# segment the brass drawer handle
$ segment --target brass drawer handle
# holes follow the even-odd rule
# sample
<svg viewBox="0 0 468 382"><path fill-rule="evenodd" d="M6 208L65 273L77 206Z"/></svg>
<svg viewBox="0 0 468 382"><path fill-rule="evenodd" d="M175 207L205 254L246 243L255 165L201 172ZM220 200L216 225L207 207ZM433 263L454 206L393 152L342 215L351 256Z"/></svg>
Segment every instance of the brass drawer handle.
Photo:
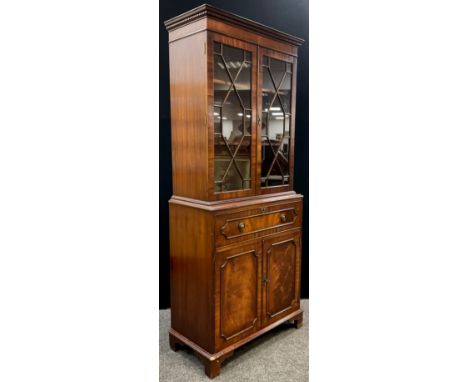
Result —
<svg viewBox="0 0 468 382"><path fill-rule="evenodd" d="M287 218L286 220L286 215L285 214L281 214L280 217L280 218L283 223L286 222Z"/></svg>
<svg viewBox="0 0 468 382"><path fill-rule="evenodd" d="M245 228L245 224L242 222L240 223L239 223L238 227L239 231L240 231L242 232Z"/></svg>

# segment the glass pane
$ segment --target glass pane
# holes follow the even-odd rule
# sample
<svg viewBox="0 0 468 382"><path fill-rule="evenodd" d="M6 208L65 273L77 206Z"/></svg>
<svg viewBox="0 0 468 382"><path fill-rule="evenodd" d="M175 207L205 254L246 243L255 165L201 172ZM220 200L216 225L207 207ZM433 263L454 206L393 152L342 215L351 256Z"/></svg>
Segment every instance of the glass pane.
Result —
<svg viewBox="0 0 468 382"><path fill-rule="evenodd" d="M284 61L280 61L273 58L270 58L270 71L273 78L275 84L277 88L280 86L281 80L286 71L286 64Z"/></svg>
<svg viewBox="0 0 468 382"><path fill-rule="evenodd" d="M275 94L275 89L269 73L267 68L263 68L263 77L262 98L263 105L262 110L264 111L268 111L268 110L271 105L271 103Z"/></svg>
<svg viewBox="0 0 468 382"><path fill-rule="evenodd" d="M248 189L250 186L250 157L245 157L241 155L234 162L231 158L225 157L226 158L216 157L215 160L215 191L220 192L222 191L237 190L243 189L244 184Z"/></svg>
<svg viewBox="0 0 468 382"><path fill-rule="evenodd" d="M214 58L214 101L215 105L221 105L230 87L231 83L227 73L223 62L221 56L215 55Z"/></svg>
<svg viewBox="0 0 468 382"><path fill-rule="evenodd" d="M286 71L291 70L291 65L283 61L269 57L269 70L265 66L263 69L262 100L262 148L261 187L269 187L283 185L289 183L289 148L291 123L290 119L291 107L291 92L292 74Z"/></svg>
<svg viewBox="0 0 468 382"><path fill-rule="evenodd" d="M280 140L283 134L284 120L284 113L282 112L278 98L276 98L268 114L268 135L270 139L275 140Z"/></svg>
<svg viewBox="0 0 468 382"><path fill-rule="evenodd" d="M214 52L220 54L221 54L221 44L217 42L214 42Z"/></svg>
<svg viewBox="0 0 468 382"><path fill-rule="evenodd" d="M222 110L222 134L230 144L238 144L243 135L243 109L235 91L231 91L226 101L223 105Z"/></svg>
<svg viewBox="0 0 468 382"><path fill-rule="evenodd" d="M241 66L244 61L244 50L232 47L227 45L223 45L223 56L226 63L227 68L231 74L232 78L235 79L237 73L241 67Z"/></svg>
<svg viewBox="0 0 468 382"><path fill-rule="evenodd" d="M215 158L219 159L223 159L230 160L231 156L230 155L229 147L221 135L215 135L214 141L215 147L214 146L215 154ZM221 180L215 177L215 180ZM223 174L219 175L222 176Z"/></svg>
<svg viewBox="0 0 468 382"><path fill-rule="evenodd" d="M222 55L214 55L214 97L215 105L213 114L215 131L214 144L215 156L214 160L215 192L221 192L246 189L251 187L250 171L251 161L251 120L252 116L251 67L252 53L223 44L218 50Z"/></svg>
<svg viewBox="0 0 468 382"><path fill-rule="evenodd" d="M219 107L214 107L213 117L214 119L214 127L215 135L220 134L222 134L221 127L221 108Z"/></svg>
<svg viewBox="0 0 468 382"><path fill-rule="evenodd" d="M291 111L291 105L290 107L291 99L291 74L287 73L284 78L282 85L279 91L279 94L283 108L283 109L286 113L290 113Z"/></svg>
<svg viewBox="0 0 468 382"><path fill-rule="evenodd" d="M241 98L244 108L251 108L251 63L244 63L240 72L237 77L235 81L236 88Z"/></svg>
<svg viewBox="0 0 468 382"><path fill-rule="evenodd" d="M243 181L239 173L246 174L250 177L250 158L246 161L243 157L236 160L235 164L228 159L215 159L215 180L222 180L222 191L239 190L243 189Z"/></svg>
<svg viewBox="0 0 468 382"><path fill-rule="evenodd" d="M245 133L246 135L250 135L251 133L251 110L245 109L245 122L244 120L245 126Z"/></svg>
<svg viewBox="0 0 468 382"><path fill-rule="evenodd" d="M266 112L262 112L262 136L266 136L267 134L267 127L268 113Z"/></svg>
<svg viewBox="0 0 468 382"><path fill-rule="evenodd" d="M284 139L281 145L281 149L279 152L277 161L280 165L282 174L286 174L287 175L289 171L288 167L289 167L288 159L289 147L289 139L285 138Z"/></svg>
<svg viewBox="0 0 468 382"><path fill-rule="evenodd" d="M285 125L285 136L288 137L289 137L290 133L290 126L291 122L290 119L290 115L286 114L285 117L285 121L284 119Z"/></svg>

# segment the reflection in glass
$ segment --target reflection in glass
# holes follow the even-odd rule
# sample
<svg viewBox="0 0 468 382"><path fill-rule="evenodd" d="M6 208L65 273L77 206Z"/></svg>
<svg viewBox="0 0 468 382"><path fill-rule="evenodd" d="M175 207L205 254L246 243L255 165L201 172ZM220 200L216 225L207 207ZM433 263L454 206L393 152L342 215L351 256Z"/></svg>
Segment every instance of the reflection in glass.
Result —
<svg viewBox="0 0 468 382"><path fill-rule="evenodd" d="M214 111L215 155L214 162L215 192L229 191L247 189L251 187L251 109L252 100L251 87L252 53L244 50L215 42L213 79L214 83Z"/></svg>
<svg viewBox="0 0 468 382"><path fill-rule="evenodd" d="M268 187L289 184L289 156L291 113L291 96L292 74L292 64L269 57L264 56L262 60L262 70L263 74L262 89L262 152L261 187Z"/></svg>
<svg viewBox="0 0 468 382"><path fill-rule="evenodd" d="M270 76L264 73L263 80L262 96L263 104L262 110L266 112L267 112L270 107L274 97L275 93L275 88L272 81Z"/></svg>
<svg viewBox="0 0 468 382"><path fill-rule="evenodd" d="M232 77L235 77L242 65L244 61L244 51L241 49L235 48L227 45L223 45L222 56L226 63L227 68L229 71Z"/></svg>
<svg viewBox="0 0 468 382"><path fill-rule="evenodd" d="M291 108L290 104L291 98L291 73L286 73L281 87L279 90L278 94L282 104L285 113L291 113Z"/></svg>
<svg viewBox="0 0 468 382"><path fill-rule="evenodd" d="M277 60L273 58L270 58L270 65L269 69L272 77L277 87L281 84L281 81L286 72L286 63L283 61Z"/></svg>
<svg viewBox="0 0 468 382"><path fill-rule="evenodd" d="M222 119L221 112L221 108L219 107L214 107L214 111L213 115L214 121L214 129L215 135L220 135L222 134L221 127L221 117Z"/></svg>
<svg viewBox="0 0 468 382"><path fill-rule="evenodd" d="M229 86L226 84L230 84L229 76L228 75L223 61L221 56L215 55L214 60L214 105L221 105L223 102L229 90Z"/></svg>

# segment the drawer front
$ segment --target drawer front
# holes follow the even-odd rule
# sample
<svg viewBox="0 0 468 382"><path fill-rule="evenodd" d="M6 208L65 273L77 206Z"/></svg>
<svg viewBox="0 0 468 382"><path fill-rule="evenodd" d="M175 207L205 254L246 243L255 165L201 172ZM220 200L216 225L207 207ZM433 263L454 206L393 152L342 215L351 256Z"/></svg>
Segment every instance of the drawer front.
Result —
<svg viewBox="0 0 468 382"><path fill-rule="evenodd" d="M216 221L216 245L220 246L244 240L267 235L272 233L300 227L301 223L301 212L302 202L291 203L276 205L259 205L245 210L227 213L217 216Z"/></svg>

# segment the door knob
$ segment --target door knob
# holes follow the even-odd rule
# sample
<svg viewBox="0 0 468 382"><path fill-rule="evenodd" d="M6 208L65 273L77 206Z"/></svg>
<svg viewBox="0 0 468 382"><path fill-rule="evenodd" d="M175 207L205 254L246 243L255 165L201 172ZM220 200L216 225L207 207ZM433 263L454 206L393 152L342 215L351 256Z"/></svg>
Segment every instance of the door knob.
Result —
<svg viewBox="0 0 468 382"><path fill-rule="evenodd" d="M287 218L286 220L286 215L285 214L281 214L280 217L280 218L282 222L286 222Z"/></svg>
<svg viewBox="0 0 468 382"><path fill-rule="evenodd" d="M245 224L242 222L240 223L239 223L238 227L239 231L240 231L242 232L245 228Z"/></svg>

